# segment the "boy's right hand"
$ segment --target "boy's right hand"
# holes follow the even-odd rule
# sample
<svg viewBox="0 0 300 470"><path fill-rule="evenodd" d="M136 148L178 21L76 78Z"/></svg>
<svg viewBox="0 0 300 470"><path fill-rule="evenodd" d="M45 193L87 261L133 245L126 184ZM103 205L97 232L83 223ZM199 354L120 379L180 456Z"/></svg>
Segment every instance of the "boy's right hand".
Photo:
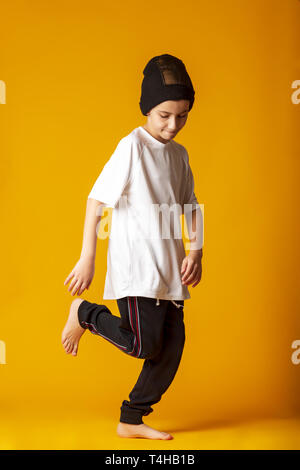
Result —
<svg viewBox="0 0 300 470"><path fill-rule="evenodd" d="M74 295L77 291L77 295L81 295L84 290L89 288L93 278L95 270L95 262L94 258L83 258L85 257L79 259L71 273L68 276L64 282L64 285L67 285L69 281L73 278L73 279L68 288L68 292L72 290L72 295Z"/></svg>

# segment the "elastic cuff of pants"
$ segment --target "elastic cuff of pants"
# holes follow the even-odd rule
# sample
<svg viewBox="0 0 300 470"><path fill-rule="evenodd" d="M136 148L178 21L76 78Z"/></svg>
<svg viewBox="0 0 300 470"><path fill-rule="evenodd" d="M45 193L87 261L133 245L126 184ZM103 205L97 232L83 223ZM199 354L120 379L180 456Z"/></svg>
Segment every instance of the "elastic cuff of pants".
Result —
<svg viewBox="0 0 300 470"><path fill-rule="evenodd" d="M78 319L79 323L82 328L87 329L87 326L83 323L81 322L86 322L87 320L88 313L85 310L86 305L89 303L88 301L84 300L80 304L78 310Z"/></svg>
<svg viewBox="0 0 300 470"><path fill-rule="evenodd" d="M144 424L142 418L143 415L140 412L132 410L128 411L124 411L122 410L121 412L120 421L128 424Z"/></svg>

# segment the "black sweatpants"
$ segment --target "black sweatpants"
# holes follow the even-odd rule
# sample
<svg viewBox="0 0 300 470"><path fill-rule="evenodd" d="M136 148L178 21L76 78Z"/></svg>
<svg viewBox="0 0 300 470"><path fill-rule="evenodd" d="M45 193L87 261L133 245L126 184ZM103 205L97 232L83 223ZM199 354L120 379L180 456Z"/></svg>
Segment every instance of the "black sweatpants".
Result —
<svg viewBox="0 0 300 470"><path fill-rule="evenodd" d="M159 299L159 305L157 305L156 299L138 296L119 298L117 302L121 317L116 316L104 305L89 302L85 300L80 304L78 311L78 317L80 325L94 334L101 336L126 354L136 358L145 359L141 372L134 387L129 395L129 401L123 400L121 408L120 422L132 424L143 424L142 417L150 414L153 410L150 406L160 401L162 394L167 390L174 378L180 362L185 342L184 307L184 300L173 301Z"/></svg>

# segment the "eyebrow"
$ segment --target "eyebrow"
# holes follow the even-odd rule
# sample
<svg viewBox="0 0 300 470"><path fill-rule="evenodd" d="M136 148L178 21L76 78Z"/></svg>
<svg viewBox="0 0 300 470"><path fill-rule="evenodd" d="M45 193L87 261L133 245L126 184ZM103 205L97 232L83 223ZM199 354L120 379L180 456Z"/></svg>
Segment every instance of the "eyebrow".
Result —
<svg viewBox="0 0 300 470"><path fill-rule="evenodd" d="M166 111L162 110L157 110L160 112L168 114L173 114ZM190 110L185 110L180 113L177 114L182 114L187 112Z"/></svg>

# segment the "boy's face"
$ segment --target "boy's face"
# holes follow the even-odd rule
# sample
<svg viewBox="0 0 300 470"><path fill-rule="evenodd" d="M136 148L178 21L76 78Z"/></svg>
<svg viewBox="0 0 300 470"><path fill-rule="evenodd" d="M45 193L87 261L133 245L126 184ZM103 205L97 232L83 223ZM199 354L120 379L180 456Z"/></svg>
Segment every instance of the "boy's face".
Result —
<svg viewBox="0 0 300 470"><path fill-rule="evenodd" d="M183 128L187 120L190 104L189 100L181 100L177 101L173 100L165 101L153 108L147 114L148 118L145 127L151 134L161 142L165 143L174 138L179 131Z"/></svg>

